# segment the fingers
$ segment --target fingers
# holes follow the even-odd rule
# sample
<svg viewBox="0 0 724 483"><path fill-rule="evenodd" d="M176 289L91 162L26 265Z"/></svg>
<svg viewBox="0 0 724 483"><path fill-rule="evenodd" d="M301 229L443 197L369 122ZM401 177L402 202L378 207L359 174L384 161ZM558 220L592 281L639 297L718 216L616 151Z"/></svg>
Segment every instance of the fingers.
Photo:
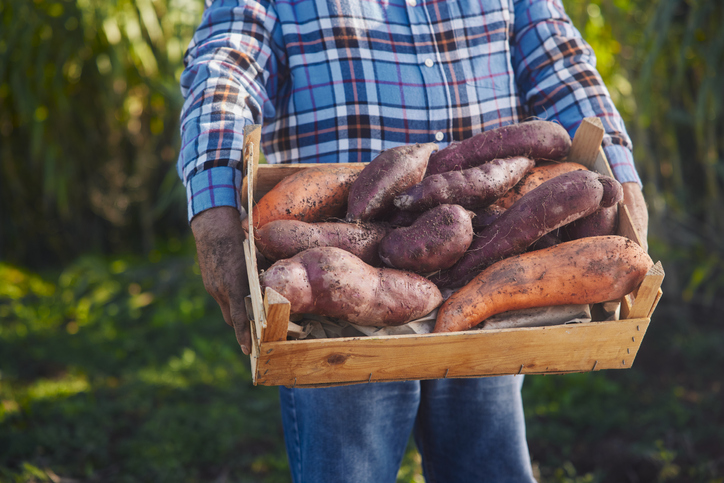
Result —
<svg viewBox="0 0 724 483"><path fill-rule="evenodd" d="M230 310L232 323L237 341L239 344L243 353L248 356L251 352L251 339L250 326L244 304L233 304Z"/></svg>
<svg viewBox="0 0 724 483"><path fill-rule="evenodd" d="M215 298L222 312L223 317L226 324L232 327L234 326L230 311L230 308L228 302L221 301Z"/></svg>

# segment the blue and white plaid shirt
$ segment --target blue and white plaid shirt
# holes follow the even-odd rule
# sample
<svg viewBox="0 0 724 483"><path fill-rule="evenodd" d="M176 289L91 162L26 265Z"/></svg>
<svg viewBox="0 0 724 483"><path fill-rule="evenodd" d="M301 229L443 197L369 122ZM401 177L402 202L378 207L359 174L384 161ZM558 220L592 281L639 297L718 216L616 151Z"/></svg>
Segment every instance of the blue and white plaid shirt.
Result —
<svg viewBox="0 0 724 483"><path fill-rule="evenodd" d="M565 13L559 0L251 0L217 0L209 5L187 52L181 86L185 101L181 117L182 146L177 167L187 189L189 220L201 211L219 205L237 206L243 131L246 124L262 124L262 149L269 163L313 162L318 163L370 162L380 151L403 144L435 142L442 147L480 132L535 117L559 122L573 136L583 117L598 116L607 131L603 146L619 182L640 181L632 159L631 143L623 123L595 67L595 55Z"/></svg>

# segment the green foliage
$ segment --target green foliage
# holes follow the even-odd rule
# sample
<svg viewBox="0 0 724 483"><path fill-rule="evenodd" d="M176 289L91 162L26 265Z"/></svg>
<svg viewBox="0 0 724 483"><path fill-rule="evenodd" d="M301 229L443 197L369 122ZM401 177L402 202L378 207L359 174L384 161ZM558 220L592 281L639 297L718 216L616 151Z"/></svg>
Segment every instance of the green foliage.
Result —
<svg viewBox="0 0 724 483"><path fill-rule="evenodd" d="M626 124L634 143L634 156L642 179L651 217L649 239L651 255L662 262L668 274L663 286L668 297L675 297L683 302L722 307L720 300L724 290L724 246L721 242L724 229L724 99L721 88L724 71L724 31L720 27L724 18L724 4L715 0L596 0L589 2L566 0L564 4L573 21L595 50L599 69Z"/></svg>
<svg viewBox="0 0 724 483"><path fill-rule="evenodd" d="M234 481L286 481L288 473L282 439L276 388L252 387L247 363L213 300L204 291L189 245L175 240L161 250L153 250L147 259L83 257L56 275L40 275L5 264L0 265L0 368L0 481L57 481L57 476L113 482L136 481L209 481L224 475Z"/></svg>
<svg viewBox="0 0 724 483"><path fill-rule="evenodd" d="M3 208L0 230L0 244L5 258L39 266L47 262L68 261L87 250L136 251L151 249L155 235L185 229L184 195L173 166L178 152L178 115L182 101L178 87L183 51L201 15L201 2L193 0L122 0L114 3L98 0L14 0L0 3L0 152L0 202Z"/></svg>

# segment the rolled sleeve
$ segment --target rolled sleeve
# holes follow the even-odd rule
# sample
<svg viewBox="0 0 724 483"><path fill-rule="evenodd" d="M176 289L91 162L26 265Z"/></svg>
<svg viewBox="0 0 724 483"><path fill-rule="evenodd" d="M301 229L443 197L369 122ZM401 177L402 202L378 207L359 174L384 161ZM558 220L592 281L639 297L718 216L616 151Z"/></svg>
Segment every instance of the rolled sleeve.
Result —
<svg viewBox="0 0 724 483"><path fill-rule="evenodd" d="M241 183L241 172L237 169L230 167L218 167L205 170L190 178L186 184L188 207L188 218L190 222L193 217L205 210L216 207L227 206L238 208L238 188Z"/></svg>
<svg viewBox="0 0 724 483"><path fill-rule="evenodd" d="M635 167L632 152L626 147L619 145L612 144L603 148L615 177L620 183L633 182L637 182L642 188L642 183L638 173Z"/></svg>

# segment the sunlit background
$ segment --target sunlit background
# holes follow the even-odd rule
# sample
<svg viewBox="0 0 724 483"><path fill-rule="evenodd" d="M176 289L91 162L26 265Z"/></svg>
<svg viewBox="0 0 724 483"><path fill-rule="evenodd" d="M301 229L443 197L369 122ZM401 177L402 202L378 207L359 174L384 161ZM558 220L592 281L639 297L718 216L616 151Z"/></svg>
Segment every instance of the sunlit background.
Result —
<svg viewBox="0 0 724 483"><path fill-rule="evenodd" d="M0 482L143 481L289 482L275 388L252 387L248 366L215 304L203 289L186 220L184 191L174 169L179 146L178 117L182 101L178 87L183 54L202 12L202 0L0 0ZM724 160L724 75L724 4L717 0L571 0L564 2L573 21L597 53L599 69L628 125L651 216L650 253L665 266L664 295L632 369L565 376L527 376L524 391L531 454L540 482L724 482L724 407L720 373L724 363ZM397 480L422 482L418 455L411 444Z"/></svg>

